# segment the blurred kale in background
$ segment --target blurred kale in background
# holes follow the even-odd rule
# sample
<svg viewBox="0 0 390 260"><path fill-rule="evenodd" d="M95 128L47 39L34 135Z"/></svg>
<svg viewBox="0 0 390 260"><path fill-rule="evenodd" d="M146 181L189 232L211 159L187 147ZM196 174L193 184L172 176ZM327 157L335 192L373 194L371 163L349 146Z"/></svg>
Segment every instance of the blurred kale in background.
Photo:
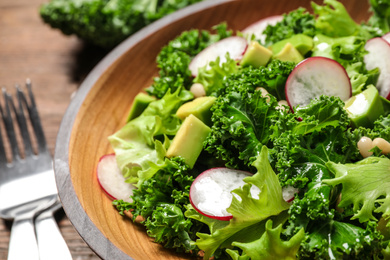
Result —
<svg viewBox="0 0 390 260"><path fill-rule="evenodd" d="M40 9L40 14L44 22L50 25L51 27L60 29L64 34L69 35L73 34L90 43L103 48L110 49L143 27L175 11L202 0L53 0L42 5Z"/></svg>

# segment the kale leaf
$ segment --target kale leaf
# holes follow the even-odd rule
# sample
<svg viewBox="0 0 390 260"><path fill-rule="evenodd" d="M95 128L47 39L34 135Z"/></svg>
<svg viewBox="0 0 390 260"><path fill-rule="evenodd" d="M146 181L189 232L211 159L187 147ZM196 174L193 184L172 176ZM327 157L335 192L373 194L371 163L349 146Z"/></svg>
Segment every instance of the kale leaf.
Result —
<svg viewBox="0 0 390 260"><path fill-rule="evenodd" d="M63 33L68 35L73 34L86 41L98 46L109 49L114 47L119 43L143 27L177 10L202 0L166 0L162 1L154 0L53 0L42 5L40 9L40 14L43 20L52 27L60 29Z"/></svg>

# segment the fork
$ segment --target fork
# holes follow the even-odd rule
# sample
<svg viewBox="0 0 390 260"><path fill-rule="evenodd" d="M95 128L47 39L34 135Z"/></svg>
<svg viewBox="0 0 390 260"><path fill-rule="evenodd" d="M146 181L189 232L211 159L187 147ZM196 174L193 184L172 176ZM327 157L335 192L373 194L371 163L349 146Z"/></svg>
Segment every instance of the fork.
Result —
<svg viewBox="0 0 390 260"><path fill-rule="evenodd" d="M28 79L26 83L29 98L27 98L23 91L17 85L17 107L15 104L11 95L3 88L4 109L0 104L0 115L2 119L6 135L2 133L0 127L0 218L13 220L9 245L8 260L31 259L39 259L39 251L34 226L34 218L40 213L51 206L58 201L58 196L55 182L51 155L47 148L45 139L35 102L31 88L31 83ZM32 138L36 140L36 150L34 153L34 148L32 144ZM18 140L22 141L23 145L18 146ZM8 139L9 149L5 146Z"/></svg>

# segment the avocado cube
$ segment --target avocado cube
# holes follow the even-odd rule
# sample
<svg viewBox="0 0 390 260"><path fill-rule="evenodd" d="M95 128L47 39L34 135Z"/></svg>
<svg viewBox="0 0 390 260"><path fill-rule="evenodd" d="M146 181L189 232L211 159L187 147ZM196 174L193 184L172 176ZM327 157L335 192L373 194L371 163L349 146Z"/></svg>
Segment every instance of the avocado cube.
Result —
<svg viewBox="0 0 390 260"><path fill-rule="evenodd" d="M286 44L282 50L277 54L272 57L275 59L277 59L283 61L288 61L298 63L305 59L304 58L300 52L291 44L290 43L286 43Z"/></svg>
<svg viewBox="0 0 390 260"><path fill-rule="evenodd" d="M216 97L210 96L206 96L204 97L200 97L195 99L180 106L176 113L177 116L182 120L183 120L191 114L195 116L207 125L211 125L211 113L210 109L211 107L214 103L216 99Z"/></svg>
<svg viewBox="0 0 390 260"><path fill-rule="evenodd" d="M351 97L350 99L345 102L345 108L348 114L348 115L352 122L352 126L355 127L363 126L364 127L370 127L373 125L374 121L378 119L380 115L384 114L384 109L383 104L377 89L373 85L369 85L367 89L360 93L356 95Z"/></svg>
<svg viewBox="0 0 390 260"><path fill-rule="evenodd" d="M306 54L312 49L314 45L313 40L312 38L306 35L302 34L297 34L287 39L285 39L276 43L271 46L272 51L274 55L280 53L287 43L289 43L300 52L300 54L304 56Z"/></svg>
<svg viewBox="0 0 390 260"><path fill-rule="evenodd" d="M251 42L248 46L240 63L243 66L252 65L250 66L257 67L264 66L268 63L272 56L272 51L266 48L261 45L256 41L251 41Z"/></svg>
<svg viewBox="0 0 390 260"><path fill-rule="evenodd" d="M190 114L183 122L168 149L166 155L166 157L170 158L175 157L180 157L184 158L185 162L192 168L194 165L200 154L203 149L203 143L211 131L211 129L195 116Z"/></svg>
<svg viewBox="0 0 390 260"><path fill-rule="evenodd" d="M140 92L141 93L138 93L134 99L133 103L128 116L127 121L127 122L139 116L146 108L152 101L155 101L155 98L144 93Z"/></svg>

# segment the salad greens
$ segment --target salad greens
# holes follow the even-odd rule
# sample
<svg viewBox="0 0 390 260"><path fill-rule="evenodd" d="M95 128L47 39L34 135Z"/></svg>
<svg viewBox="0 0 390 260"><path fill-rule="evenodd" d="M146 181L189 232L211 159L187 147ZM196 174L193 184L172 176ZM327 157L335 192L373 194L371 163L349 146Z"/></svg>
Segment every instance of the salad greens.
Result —
<svg viewBox="0 0 390 260"><path fill-rule="evenodd" d="M41 6L39 11L42 19L53 28L57 28L67 35L73 34L86 41L100 47L110 49L114 47L122 41L143 27L175 11L200 1L202 0L163 0L159 1L155 0L51 0Z"/></svg>
<svg viewBox="0 0 390 260"><path fill-rule="evenodd" d="M303 107L295 107L293 114L288 106L281 105L280 101L286 99L284 87L287 79L297 63L272 59L265 67L241 66L226 54L226 62L211 61L209 67L200 68L197 77L192 77L188 67L191 59L209 45L234 34L223 24L214 27L215 33L195 30L184 32L162 49L156 61L161 73L146 91L157 98L142 113L109 138L116 155L118 165L128 182L135 183L138 189L134 190L133 202L113 201L120 214L130 210L133 221L140 216L149 236L166 247L195 255L202 254L204 259L307 259L390 259L390 154L375 146L370 157L365 158L360 154L357 144L362 137L390 139L390 103L383 98L385 113L378 118L371 127L354 127L341 99L322 95ZM305 34L313 39L314 47L304 57L324 56L339 62L347 71L355 95L376 84L380 70L366 70L364 62L366 40L389 32L390 2L371 0L373 15L366 23L358 24L351 18L342 4L335 0L325 0L324 5L312 4L314 15L301 8L284 15L282 21L265 29L265 47L296 34ZM182 122L176 115L177 108L195 97L189 90L193 83L203 84L207 95L217 97L211 109L211 132L203 143L204 148L193 168L189 167L181 157L166 158L166 153ZM196 176L212 167L226 167L248 171L255 175L244 178L245 185L235 190L231 205L227 210L234 217L229 221L222 221L202 215L189 203L189 189ZM283 198L283 189L293 187L296 191L292 201L286 202ZM259 198L253 198L249 190L253 184L260 189ZM269 94L264 96L258 87L264 88Z"/></svg>

